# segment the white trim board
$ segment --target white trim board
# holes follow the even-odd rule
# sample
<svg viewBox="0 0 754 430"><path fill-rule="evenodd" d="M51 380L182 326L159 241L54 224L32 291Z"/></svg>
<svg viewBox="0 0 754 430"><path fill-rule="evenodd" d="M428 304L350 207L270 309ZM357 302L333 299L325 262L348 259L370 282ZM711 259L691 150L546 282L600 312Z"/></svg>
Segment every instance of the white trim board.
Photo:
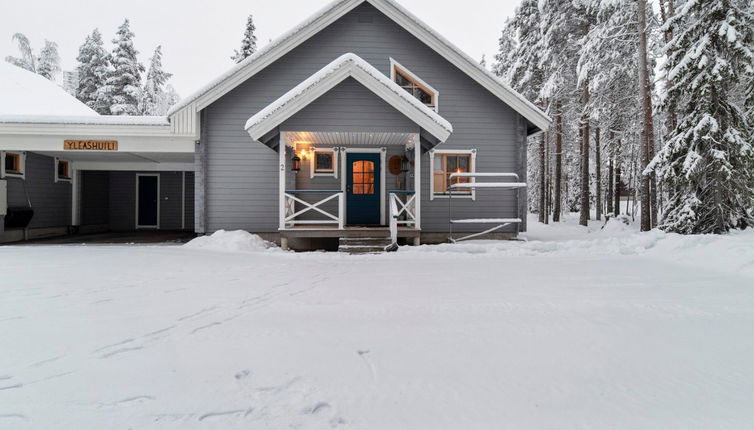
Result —
<svg viewBox="0 0 754 430"><path fill-rule="evenodd" d="M310 17L301 24L258 51L203 88L182 100L168 112L173 127L185 133L196 133L199 122L194 120L197 113L264 69L301 44L364 2L369 3L457 67L523 116L541 130L549 128L552 122L546 114L483 67L477 62L393 0L335 0L324 8Z"/></svg>
<svg viewBox="0 0 754 430"><path fill-rule="evenodd" d="M453 131L452 125L436 112L419 101L369 63L352 53L348 53L341 56L286 93L246 121L245 129L253 140L257 141L263 136L329 91L347 78L353 78L440 141L444 143Z"/></svg>
<svg viewBox="0 0 754 430"><path fill-rule="evenodd" d="M150 173L146 174L138 173L136 174L135 189L136 187L135 197L135 217L134 224L136 230L143 229L160 229L161 191L161 175L158 173ZM141 177L157 177L157 208L156 225L139 225L139 181Z"/></svg>

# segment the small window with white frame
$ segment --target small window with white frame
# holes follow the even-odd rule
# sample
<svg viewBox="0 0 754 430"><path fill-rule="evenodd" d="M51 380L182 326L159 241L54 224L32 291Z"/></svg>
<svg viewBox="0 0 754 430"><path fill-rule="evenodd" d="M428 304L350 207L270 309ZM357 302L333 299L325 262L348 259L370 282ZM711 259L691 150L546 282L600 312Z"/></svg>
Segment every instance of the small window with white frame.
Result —
<svg viewBox="0 0 754 430"><path fill-rule="evenodd" d="M476 150L436 150L431 152L430 160L431 170L432 173L430 178L432 191L431 198L442 197L447 197L450 193L450 185L459 184L474 182L472 178L466 178L462 177L450 178L453 173L475 173L476 159ZM476 197L472 188L455 188L453 191L453 196L472 198Z"/></svg>
<svg viewBox="0 0 754 430"><path fill-rule="evenodd" d="M439 92L416 75L401 65L391 58L391 79L414 97L430 108L438 112L438 106Z"/></svg>
<svg viewBox="0 0 754 430"><path fill-rule="evenodd" d="M71 165L70 161L55 158L56 162L55 164L56 168L55 175L55 182L70 182L72 178L71 169Z"/></svg>
<svg viewBox="0 0 754 430"><path fill-rule="evenodd" d="M311 177L320 176L331 176L337 178L337 151L333 148L314 148L311 153L312 156L311 161Z"/></svg>
<svg viewBox="0 0 754 430"><path fill-rule="evenodd" d="M25 178L25 153L21 152L3 151L5 152L0 153L0 178L10 177Z"/></svg>

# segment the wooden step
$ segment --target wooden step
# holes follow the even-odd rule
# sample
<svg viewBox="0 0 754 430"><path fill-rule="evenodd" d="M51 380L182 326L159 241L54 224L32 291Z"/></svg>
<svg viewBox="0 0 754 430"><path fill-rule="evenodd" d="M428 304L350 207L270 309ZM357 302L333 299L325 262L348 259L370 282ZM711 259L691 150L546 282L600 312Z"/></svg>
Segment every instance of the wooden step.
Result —
<svg viewBox="0 0 754 430"><path fill-rule="evenodd" d="M391 239L388 237L372 237L370 238L340 238L338 251L351 254L357 254L380 253L385 252L385 248L391 246Z"/></svg>

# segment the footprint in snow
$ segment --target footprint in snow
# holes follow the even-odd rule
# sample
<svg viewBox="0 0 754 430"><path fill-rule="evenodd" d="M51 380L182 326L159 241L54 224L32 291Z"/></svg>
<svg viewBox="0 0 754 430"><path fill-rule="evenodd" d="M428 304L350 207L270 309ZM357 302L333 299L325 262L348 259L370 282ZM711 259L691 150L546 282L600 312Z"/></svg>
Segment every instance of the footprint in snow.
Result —
<svg viewBox="0 0 754 430"><path fill-rule="evenodd" d="M251 371L249 370L242 370L234 375L235 379L237 380L241 380L246 378L250 376L251 375Z"/></svg>

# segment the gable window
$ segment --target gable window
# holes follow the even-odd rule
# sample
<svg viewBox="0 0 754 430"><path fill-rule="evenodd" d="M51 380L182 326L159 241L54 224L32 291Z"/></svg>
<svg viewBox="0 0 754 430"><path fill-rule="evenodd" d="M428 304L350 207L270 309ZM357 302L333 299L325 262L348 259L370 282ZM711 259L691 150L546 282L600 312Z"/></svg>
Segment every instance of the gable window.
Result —
<svg viewBox="0 0 754 430"><path fill-rule="evenodd" d="M417 99L427 106L437 111L439 94L436 90L410 71L391 58L391 77L393 81Z"/></svg>
<svg viewBox="0 0 754 430"><path fill-rule="evenodd" d="M56 178L55 182L66 181L71 181L71 167L69 161L65 160L56 159L56 174L55 178Z"/></svg>
<svg viewBox="0 0 754 430"><path fill-rule="evenodd" d="M318 176L331 176L337 178L337 158L336 156L337 152L332 148L324 148L320 149L312 149L311 170L311 177Z"/></svg>
<svg viewBox="0 0 754 430"><path fill-rule="evenodd" d="M452 173L475 173L476 155L476 150L436 150L431 152L430 159L431 175L430 179L432 192L431 199L438 197L447 197L449 194L449 187L452 185L472 182L472 178L451 178ZM457 188L453 190L453 196L459 196L473 199L475 196L473 190L469 188Z"/></svg>
<svg viewBox="0 0 754 430"><path fill-rule="evenodd" d="M25 154L18 152L2 152L0 155L0 161L2 162L0 172L0 177L16 177L25 178Z"/></svg>

